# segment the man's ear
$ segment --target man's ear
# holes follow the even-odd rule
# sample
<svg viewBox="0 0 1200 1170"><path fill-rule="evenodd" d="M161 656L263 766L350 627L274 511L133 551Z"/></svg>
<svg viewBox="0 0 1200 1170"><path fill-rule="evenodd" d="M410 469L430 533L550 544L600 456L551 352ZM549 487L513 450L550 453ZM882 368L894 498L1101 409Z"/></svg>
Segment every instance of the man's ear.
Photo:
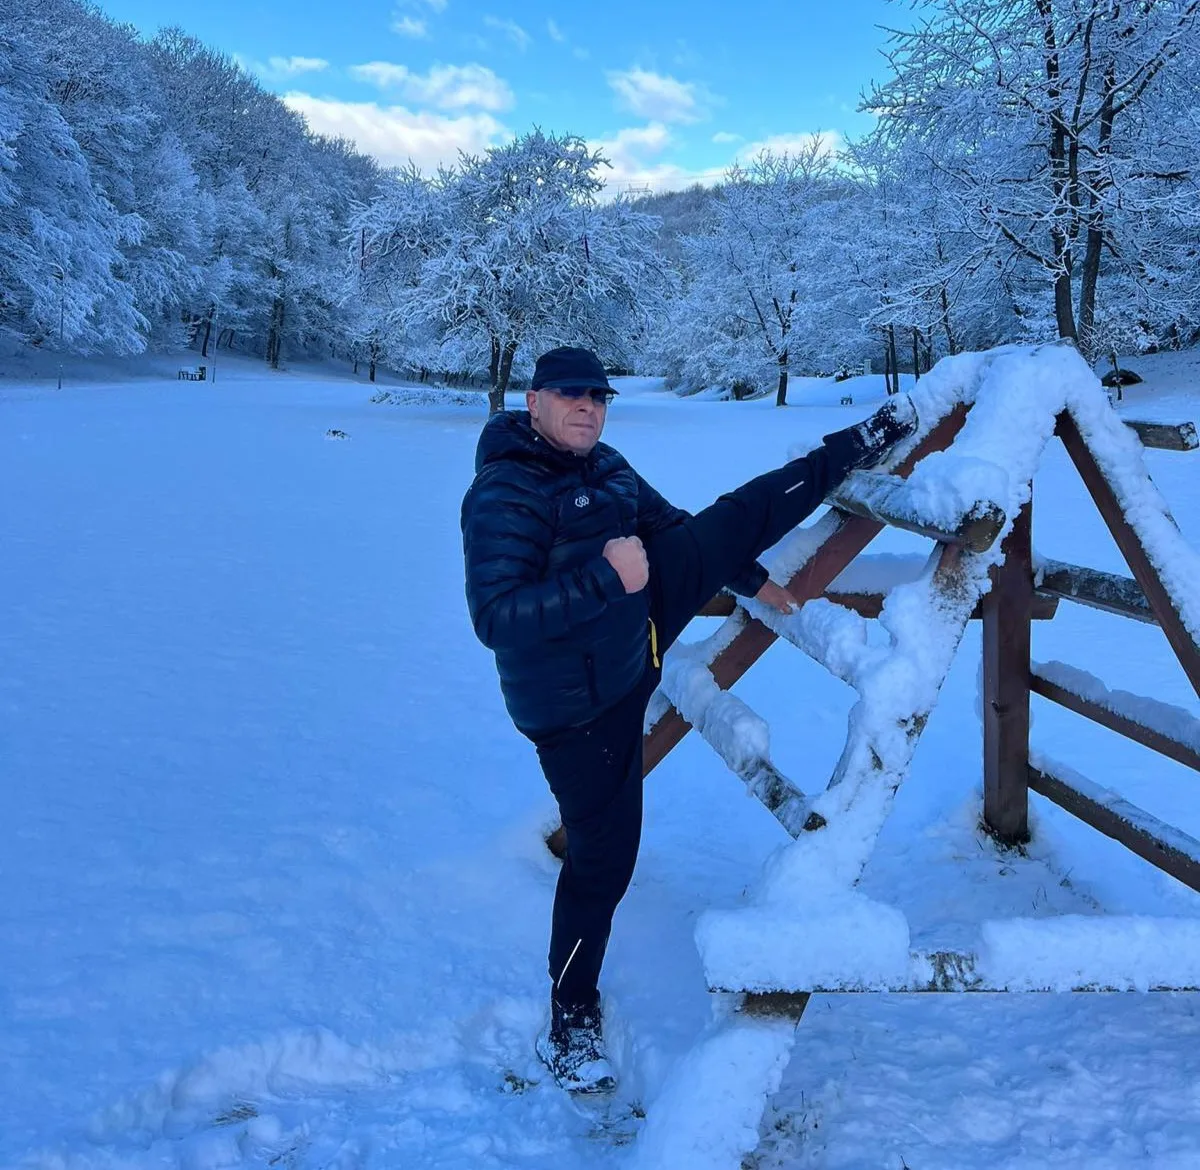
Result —
<svg viewBox="0 0 1200 1170"><path fill-rule="evenodd" d="M526 390L526 404L532 418L537 420L538 414L537 407L538 403L537 396L537 392L533 390Z"/></svg>

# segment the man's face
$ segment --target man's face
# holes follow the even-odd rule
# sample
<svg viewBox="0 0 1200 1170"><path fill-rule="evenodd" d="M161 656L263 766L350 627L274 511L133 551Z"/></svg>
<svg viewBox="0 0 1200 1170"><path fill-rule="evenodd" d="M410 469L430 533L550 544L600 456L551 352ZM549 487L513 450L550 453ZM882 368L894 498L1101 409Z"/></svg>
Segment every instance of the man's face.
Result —
<svg viewBox="0 0 1200 1170"><path fill-rule="evenodd" d="M605 421L608 406L602 401L597 401L588 395L570 399L553 390L527 391L526 400L534 429L554 447L585 457L599 440Z"/></svg>

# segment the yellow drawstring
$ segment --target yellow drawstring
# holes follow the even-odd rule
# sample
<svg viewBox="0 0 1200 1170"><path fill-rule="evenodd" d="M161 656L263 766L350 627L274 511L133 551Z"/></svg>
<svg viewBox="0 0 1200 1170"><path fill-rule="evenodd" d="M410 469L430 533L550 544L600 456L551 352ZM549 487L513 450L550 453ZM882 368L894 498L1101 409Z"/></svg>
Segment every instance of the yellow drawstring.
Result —
<svg viewBox="0 0 1200 1170"><path fill-rule="evenodd" d="M657 634L655 624L651 618L649 622L650 638L650 642L652 661L655 668L660 668L661 664L658 656L657 645Z"/></svg>

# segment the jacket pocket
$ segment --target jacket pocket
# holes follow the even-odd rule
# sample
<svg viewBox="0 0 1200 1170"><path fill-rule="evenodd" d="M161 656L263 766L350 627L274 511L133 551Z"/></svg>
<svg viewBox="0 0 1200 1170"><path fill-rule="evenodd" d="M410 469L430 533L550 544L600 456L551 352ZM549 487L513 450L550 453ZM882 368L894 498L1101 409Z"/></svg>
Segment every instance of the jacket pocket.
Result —
<svg viewBox="0 0 1200 1170"><path fill-rule="evenodd" d="M597 681L594 655L587 652L584 656L584 662L589 698L593 705L599 706L600 701Z"/></svg>

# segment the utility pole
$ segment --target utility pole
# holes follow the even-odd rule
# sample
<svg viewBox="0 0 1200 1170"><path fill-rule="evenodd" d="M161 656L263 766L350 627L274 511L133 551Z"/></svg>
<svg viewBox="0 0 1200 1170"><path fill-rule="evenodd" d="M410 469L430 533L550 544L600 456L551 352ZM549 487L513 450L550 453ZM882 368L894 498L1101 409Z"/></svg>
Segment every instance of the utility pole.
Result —
<svg viewBox="0 0 1200 1170"><path fill-rule="evenodd" d="M53 264L52 268L56 270L53 274L60 284L60 318L59 341L58 380L57 386L58 390L62 390L63 354L64 316L65 308L65 271L61 265Z"/></svg>

